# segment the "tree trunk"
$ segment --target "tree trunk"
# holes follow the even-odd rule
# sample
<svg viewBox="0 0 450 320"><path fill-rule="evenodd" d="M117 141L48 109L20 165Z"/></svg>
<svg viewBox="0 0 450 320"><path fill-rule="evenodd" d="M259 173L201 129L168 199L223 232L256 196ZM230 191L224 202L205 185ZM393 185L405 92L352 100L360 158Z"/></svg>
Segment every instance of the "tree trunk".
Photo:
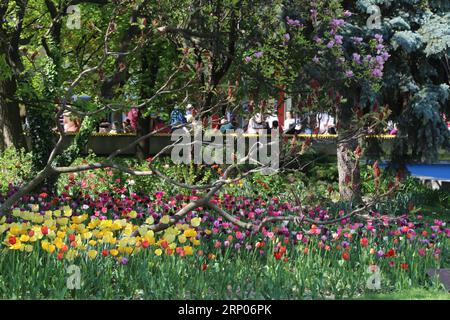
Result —
<svg viewBox="0 0 450 320"><path fill-rule="evenodd" d="M18 148L25 147L25 139L23 133L22 124L20 116L20 109L18 103L11 100L14 98L16 91L16 87L15 78L0 81L0 134L1 132L0 150L3 150L7 147L13 147Z"/></svg>
<svg viewBox="0 0 450 320"><path fill-rule="evenodd" d="M141 111L139 110L138 116L137 129L137 134L138 138L144 136L150 132L150 120L148 117L144 117ZM149 152L149 139L145 139L138 143L136 155L138 159L142 161L148 158Z"/></svg>
<svg viewBox="0 0 450 320"><path fill-rule="evenodd" d="M358 145L357 131L352 122L352 110L349 105L344 104L337 107L337 126L338 130L337 155L337 165L339 177L339 191L341 201L348 201L353 203L357 203L361 201L361 187L359 161L355 156L355 151Z"/></svg>

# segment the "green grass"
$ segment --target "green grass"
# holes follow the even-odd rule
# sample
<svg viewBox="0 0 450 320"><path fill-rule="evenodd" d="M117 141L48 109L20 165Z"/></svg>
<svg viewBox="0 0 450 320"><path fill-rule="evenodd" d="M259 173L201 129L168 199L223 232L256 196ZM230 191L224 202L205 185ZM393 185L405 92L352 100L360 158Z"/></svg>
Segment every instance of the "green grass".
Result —
<svg viewBox="0 0 450 320"><path fill-rule="evenodd" d="M411 289L403 290L396 292L391 293L373 294L366 294L356 299L360 300L450 300L450 293L446 292L442 290L429 290L418 288L413 288Z"/></svg>

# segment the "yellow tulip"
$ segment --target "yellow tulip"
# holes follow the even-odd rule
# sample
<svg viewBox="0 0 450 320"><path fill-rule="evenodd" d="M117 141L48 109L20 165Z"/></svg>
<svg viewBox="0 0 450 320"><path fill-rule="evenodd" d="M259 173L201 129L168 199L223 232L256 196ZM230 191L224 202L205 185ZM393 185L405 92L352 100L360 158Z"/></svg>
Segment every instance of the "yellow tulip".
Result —
<svg viewBox="0 0 450 320"><path fill-rule="evenodd" d="M16 250L21 250L23 249L23 245L20 240L17 240L15 244L10 246L9 249Z"/></svg>
<svg viewBox="0 0 450 320"><path fill-rule="evenodd" d="M9 231L12 235L13 235L17 236L21 234L22 233L22 229L20 225L15 223L13 225L12 223Z"/></svg>
<svg viewBox="0 0 450 320"><path fill-rule="evenodd" d="M80 224L88 218L88 214L82 214L84 215L76 216L72 216L71 218L73 223L78 224Z"/></svg>
<svg viewBox="0 0 450 320"><path fill-rule="evenodd" d="M137 217L137 212L133 210L134 211L131 211L128 215L129 217L134 219L135 218Z"/></svg>
<svg viewBox="0 0 450 320"><path fill-rule="evenodd" d="M102 220L98 219L93 219L95 220L91 220L89 224L90 226L91 224L93 228L94 228L100 225Z"/></svg>
<svg viewBox="0 0 450 320"><path fill-rule="evenodd" d="M193 248L190 246L184 246L183 249L186 255L192 255L193 253Z"/></svg>
<svg viewBox="0 0 450 320"><path fill-rule="evenodd" d="M31 238L27 235L21 235L19 239L20 239L20 241L24 242L28 242L30 239Z"/></svg>
<svg viewBox="0 0 450 320"><path fill-rule="evenodd" d="M43 224L44 225L48 227L50 227L54 225L55 223L56 222L52 219L46 219Z"/></svg>
<svg viewBox="0 0 450 320"><path fill-rule="evenodd" d="M155 250L155 254L158 256L161 256L162 254L162 250L158 248L158 249Z"/></svg>
<svg viewBox="0 0 450 320"><path fill-rule="evenodd" d="M163 237L168 243L172 243L175 239L175 235L169 233L165 233Z"/></svg>
<svg viewBox="0 0 450 320"><path fill-rule="evenodd" d="M64 216L69 217L72 215L72 209L70 207L66 206L63 208L64 214Z"/></svg>
<svg viewBox="0 0 450 320"><path fill-rule="evenodd" d="M65 226L69 223L69 219L67 218L61 218L57 219L57 224L61 226Z"/></svg>
<svg viewBox="0 0 450 320"><path fill-rule="evenodd" d="M113 224L112 220L102 220L100 223L99 228L102 229L111 228Z"/></svg>
<svg viewBox="0 0 450 320"><path fill-rule="evenodd" d="M142 227L138 227L138 231L141 236L145 236L147 232L147 227L143 226Z"/></svg>
<svg viewBox="0 0 450 320"><path fill-rule="evenodd" d="M88 256L90 259L94 259L96 256L98 252L95 250L89 250L88 252Z"/></svg>
<svg viewBox="0 0 450 320"><path fill-rule="evenodd" d="M51 244L46 241L43 241L41 244L42 248L47 252L49 253L53 253L54 252L56 248L55 245Z"/></svg>
<svg viewBox="0 0 450 320"><path fill-rule="evenodd" d="M166 224L170 222L170 217L168 215L164 215L160 220L160 223Z"/></svg>
<svg viewBox="0 0 450 320"><path fill-rule="evenodd" d="M91 233L93 232L86 232L82 234L82 237L87 240L87 239L91 239L93 234Z"/></svg>
<svg viewBox="0 0 450 320"><path fill-rule="evenodd" d="M133 252L133 248L131 247L125 247L124 249L125 253L129 254L129 255Z"/></svg>
<svg viewBox="0 0 450 320"><path fill-rule="evenodd" d="M44 220L44 217L40 215L36 215L33 220L34 223L38 224L42 224Z"/></svg>
<svg viewBox="0 0 450 320"><path fill-rule="evenodd" d="M197 217L192 219L191 220L191 225L194 227L198 227L200 225L201 219L202 218Z"/></svg>
<svg viewBox="0 0 450 320"><path fill-rule="evenodd" d="M186 242L187 240L186 236L182 235L178 236L178 241L182 244Z"/></svg>
<svg viewBox="0 0 450 320"><path fill-rule="evenodd" d="M197 233L194 229L190 228L186 230L185 230L183 234L187 237L190 238L190 237L194 237L198 234Z"/></svg>
<svg viewBox="0 0 450 320"><path fill-rule="evenodd" d="M151 216L149 217L145 220L145 223L149 225L153 225L154 223L154 218Z"/></svg>

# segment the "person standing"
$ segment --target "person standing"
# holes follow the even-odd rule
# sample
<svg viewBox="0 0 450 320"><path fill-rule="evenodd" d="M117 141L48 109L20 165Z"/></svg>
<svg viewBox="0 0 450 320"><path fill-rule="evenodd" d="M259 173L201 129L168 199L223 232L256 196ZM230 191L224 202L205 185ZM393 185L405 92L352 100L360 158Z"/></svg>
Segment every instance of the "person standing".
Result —
<svg viewBox="0 0 450 320"><path fill-rule="evenodd" d="M176 129L176 127L187 123L186 118L183 114L182 112L176 104L170 115L170 121L169 125L170 125L172 131Z"/></svg>
<svg viewBox="0 0 450 320"><path fill-rule="evenodd" d="M329 134L333 132L333 128L335 128L334 119L334 117L333 117L327 113L318 113L317 116L317 120L319 132L317 133L322 134Z"/></svg>
<svg viewBox="0 0 450 320"><path fill-rule="evenodd" d="M137 125L138 121L139 111L137 108L134 107L128 112L127 117L130 121L132 127L135 132L137 131Z"/></svg>

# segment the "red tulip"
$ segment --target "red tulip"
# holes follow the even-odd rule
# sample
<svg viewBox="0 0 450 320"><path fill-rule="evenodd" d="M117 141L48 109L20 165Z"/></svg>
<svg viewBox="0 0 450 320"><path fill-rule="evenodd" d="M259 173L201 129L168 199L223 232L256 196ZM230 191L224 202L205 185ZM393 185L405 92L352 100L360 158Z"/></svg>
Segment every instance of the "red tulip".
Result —
<svg viewBox="0 0 450 320"><path fill-rule="evenodd" d="M364 237L364 239L363 237L360 241L361 246L363 247L367 247L368 245L368 239Z"/></svg>
<svg viewBox="0 0 450 320"><path fill-rule="evenodd" d="M394 249L390 249L385 255L387 257L392 257L396 254L395 253Z"/></svg>
<svg viewBox="0 0 450 320"><path fill-rule="evenodd" d="M42 226L41 228L41 232L43 235L47 235L48 233L48 227L46 226Z"/></svg>
<svg viewBox="0 0 450 320"><path fill-rule="evenodd" d="M12 245L16 244L17 241L15 236L10 236L8 240L8 242Z"/></svg>

